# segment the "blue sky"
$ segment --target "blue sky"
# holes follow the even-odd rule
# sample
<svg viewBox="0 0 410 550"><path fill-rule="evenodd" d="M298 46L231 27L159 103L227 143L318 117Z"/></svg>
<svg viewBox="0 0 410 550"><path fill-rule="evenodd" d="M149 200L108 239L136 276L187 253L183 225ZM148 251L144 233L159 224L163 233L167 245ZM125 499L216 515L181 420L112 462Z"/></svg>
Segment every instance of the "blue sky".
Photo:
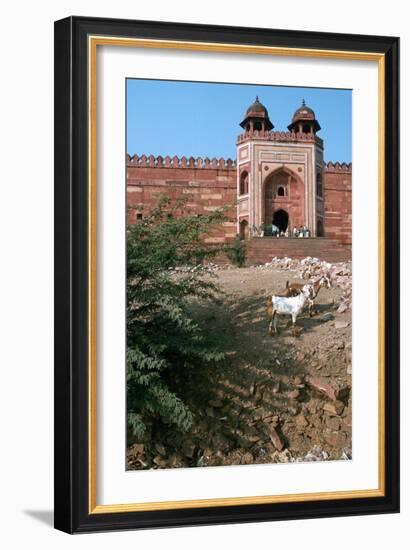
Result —
<svg viewBox="0 0 410 550"><path fill-rule="evenodd" d="M286 130L295 110L301 105L302 99L313 109L322 128L318 134L324 141L325 149L324 153L325 161L351 162L351 143L352 107L351 90L251 85L127 79L127 152L132 155L138 154L170 156L236 158L236 138L242 131L239 125L248 107L255 100L256 94L268 110L270 118L276 130Z"/></svg>

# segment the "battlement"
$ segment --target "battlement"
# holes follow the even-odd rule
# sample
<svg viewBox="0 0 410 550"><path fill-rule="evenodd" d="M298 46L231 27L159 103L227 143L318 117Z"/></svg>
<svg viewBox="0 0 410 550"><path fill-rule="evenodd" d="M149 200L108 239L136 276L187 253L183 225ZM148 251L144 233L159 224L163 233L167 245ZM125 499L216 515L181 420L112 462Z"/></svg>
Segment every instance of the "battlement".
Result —
<svg viewBox="0 0 410 550"><path fill-rule="evenodd" d="M323 148L323 140L314 134L300 132L268 131L261 131L256 130L252 131L247 131L241 134L237 138L237 144L239 144L250 139L256 139L268 141L283 142L304 142L315 143Z"/></svg>
<svg viewBox="0 0 410 550"><path fill-rule="evenodd" d="M140 167L163 168L171 168L210 169L214 169L236 170L236 161L231 159L217 158L208 159L208 157L204 158L200 157L196 158L192 157L188 158L184 156L180 157L176 156L172 157L168 156L164 157L151 155L149 156L143 155L139 156L137 155L131 156L127 153L126 158L127 167Z"/></svg>
<svg viewBox="0 0 410 550"><path fill-rule="evenodd" d="M351 174L352 172L352 163L346 163L344 162L340 163L338 162L334 163L330 161L331 162L324 163L324 172L333 173L342 173Z"/></svg>

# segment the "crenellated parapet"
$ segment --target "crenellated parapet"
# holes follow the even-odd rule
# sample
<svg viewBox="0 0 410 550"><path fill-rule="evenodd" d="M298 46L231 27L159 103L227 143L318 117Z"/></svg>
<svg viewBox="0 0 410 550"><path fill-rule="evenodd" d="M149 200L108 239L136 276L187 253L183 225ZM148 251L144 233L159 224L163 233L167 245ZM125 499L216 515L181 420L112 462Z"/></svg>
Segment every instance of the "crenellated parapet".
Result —
<svg viewBox="0 0 410 550"><path fill-rule="evenodd" d="M352 172L352 163L348 163L342 162L343 163L336 162L334 163L330 161L331 162L324 163L324 172L331 173L340 173L351 174Z"/></svg>
<svg viewBox="0 0 410 550"><path fill-rule="evenodd" d="M239 144L248 140L255 139L269 141L286 143L299 142L304 142L315 143L321 147L323 147L323 140L313 133L309 133L289 131L288 132L280 131L262 131L255 130L251 131L247 131L241 134L237 138L237 143Z"/></svg>
<svg viewBox="0 0 410 550"><path fill-rule="evenodd" d="M127 167L169 168L208 169L224 169L231 170L236 169L236 161L231 159L217 158L188 157L168 156L164 157L160 156L156 157L152 155L148 156L144 155L139 156L137 155L131 156L127 153L126 158Z"/></svg>

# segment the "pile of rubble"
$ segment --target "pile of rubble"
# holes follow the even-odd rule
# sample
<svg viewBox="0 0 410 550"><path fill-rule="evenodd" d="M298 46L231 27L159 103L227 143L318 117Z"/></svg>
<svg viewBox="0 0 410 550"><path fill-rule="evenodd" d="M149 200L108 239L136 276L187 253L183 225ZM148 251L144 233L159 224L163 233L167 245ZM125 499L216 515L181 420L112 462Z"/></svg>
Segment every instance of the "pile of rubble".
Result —
<svg viewBox="0 0 410 550"><path fill-rule="evenodd" d="M337 311L343 313L351 308L352 292L352 275L351 262L346 262L330 263L315 257L307 257L301 260L286 257L282 258L274 257L270 262L263 265L255 266L255 269L272 270L280 271L285 270L295 271L300 278L306 280L316 280L323 275L329 276L332 286L342 288L342 293L341 301Z"/></svg>
<svg viewBox="0 0 410 550"><path fill-rule="evenodd" d="M158 439L154 443L146 433L146 439L128 447L128 466L133 469L210 466L235 464L309 462L351 459L351 391L350 382L337 376L319 378L315 375L290 375L277 374L261 383L252 382L247 390L241 386L242 394L226 396L219 388L219 395L202 404L196 411L195 422L188 435L179 433L165 424L158 433L158 425L155 432ZM230 384L230 390L235 390L235 384Z"/></svg>
<svg viewBox="0 0 410 550"><path fill-rule="evenodd" d="M225 266L210 262L207 263L194 265L195 266L188 266L190 265L172 267L168 268L168 271L174 273L212 273L216 272L225 267ZM228 263L226 267L232 267Z"/></svg>
<svg viewBox="0 0 410 550"><path fill-rule="evenodd" d="M317 258L307 257L300 261L300 265L297 269L302 279L316 279L324 275L329 277L332 285L342 289L342 293L341 302L337 310L339 313L343 313L351 308L352 292L352 275L351 262L339 262L334 264L324 261L322 261Z"/></svg>

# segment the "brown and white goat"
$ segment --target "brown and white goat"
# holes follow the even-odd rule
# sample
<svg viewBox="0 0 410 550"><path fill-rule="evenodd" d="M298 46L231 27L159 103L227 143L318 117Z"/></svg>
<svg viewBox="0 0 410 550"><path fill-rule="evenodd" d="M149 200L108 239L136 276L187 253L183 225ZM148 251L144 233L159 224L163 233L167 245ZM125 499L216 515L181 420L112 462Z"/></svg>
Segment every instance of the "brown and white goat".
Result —
<svg viewBox="0 0 410 550"><path fill-rule="evenodd" d="M314 302L321 288L324 286L329 289L331 286L330 278L326 275L322 275L318 280L312 283L301 283L291 282L290 284L288 280L286 283L286 288L282 295L292 297L299 295L301 292L303 287L309 286L311 291L311 295L308 301L309 315L312 316L313 314Z"/></svg>

